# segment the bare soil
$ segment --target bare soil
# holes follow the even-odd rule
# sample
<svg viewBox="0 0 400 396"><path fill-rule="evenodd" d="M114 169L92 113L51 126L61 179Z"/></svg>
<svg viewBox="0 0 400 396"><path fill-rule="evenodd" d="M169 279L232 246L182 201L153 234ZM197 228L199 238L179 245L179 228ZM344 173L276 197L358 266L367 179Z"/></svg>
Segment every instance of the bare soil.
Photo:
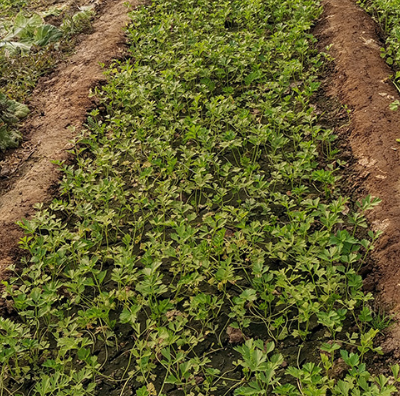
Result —
<svg viewBox="0 0 400 396"><path fill-rule="evenodd" d="M323 0L324 12L314 31L314 35L319 39L320 50L326 51L327 46L332 45L329 52L334 58L334 71L329 78L328 95L337 98L351 110L349 128L337 131L342 138L347 140L354 161L353 170L356 175L352 183L365 187L366 193L382 198L382 203L368 215L374 230L384 231L373 254L374 267L372 272L365 280L365 289L371 289L374 284L379 303L400 317L400 146L396 141L400 136L400 112L394 112L389 109L389 104L400 97L389 77L394 73L380 56L380 49L383 45L380 39L380 28L353 0ZM392 352L400 359L400 325L396 324L391 330L391 336L383 343L384 352Z"/></svg>
<svg viewBox="0 0 400 396"><path fill-rule="evenodd" d="M138 0L103 0L91 34L83 36L73 55L58 67L54 73L39 83L33 94L29 106L32 111L23 128L25 140L21 147L8 154L0 164L0 279L4 274L5 268L11 264L17 252L18 241L23 235L16 222L29 217L34 213L33 207L36 203L48 201L52 195L52 186L55 186L60 176L57 166L51 162L55 160L65 160L69 157L67 150L72 147L71 141L80 130L88 112L94 105L89 97L89 90L105 80L100 63L108 64L114 59L122 58L127 52L126 40L123 29L129 21L127 3L134 7L138 4Z"/></svg>

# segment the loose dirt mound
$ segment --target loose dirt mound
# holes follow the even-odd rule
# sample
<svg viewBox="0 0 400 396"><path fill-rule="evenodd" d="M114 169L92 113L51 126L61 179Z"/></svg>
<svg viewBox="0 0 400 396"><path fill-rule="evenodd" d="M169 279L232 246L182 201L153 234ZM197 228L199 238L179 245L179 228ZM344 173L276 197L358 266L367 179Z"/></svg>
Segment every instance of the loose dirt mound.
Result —
<svg viewBox="0 0 400 396"><path fill-rule="evenodd" d="M50 162L54 160L66 160L69 142L75 135L72 128L80 129L88 111L93 105L88 96L89 90L104 79L100 63L108 63L113 59L122 57L126 49L126 43L123 28L128 21L126 2L133 6L138 4L137 0L103 1L101 14L93 25L93 33L84 38L76 49L76 53L57 69L49 79L40 83L34 93L30 106L33 111L24 127L27 140L22 147L7 157L3 163L1 177L8 179L0 193L0 275L11 262L19 239L22 235L21 230L14 223L33 214L33 205L47 200L51 197L51 187L59 177L57 167Z"/></svg>
<svg viewBox="0 0 400 396"><path fill-rule="evenodd" d="M370 214L370 220L375 229L382 229L384 233L376 247L373 257L376 263L373 274L380 300L384 305L400 315L400 147L395 139L400 138L400 112L394 112L389 109L389 104L400 96L388 77L393 73L380 56L380 48L379 29L372 19L351 0L323 0L324 12L314 33L319 39L321 49L332 44L330 52L335 59L335 71L331 81L329 94L338 98L352 110L349 143L356 162L356 170L359 178L369 193L382 199L382 204ZM396 341L386 345L388 350L400 345L400 325L393 330Z"/></svg>

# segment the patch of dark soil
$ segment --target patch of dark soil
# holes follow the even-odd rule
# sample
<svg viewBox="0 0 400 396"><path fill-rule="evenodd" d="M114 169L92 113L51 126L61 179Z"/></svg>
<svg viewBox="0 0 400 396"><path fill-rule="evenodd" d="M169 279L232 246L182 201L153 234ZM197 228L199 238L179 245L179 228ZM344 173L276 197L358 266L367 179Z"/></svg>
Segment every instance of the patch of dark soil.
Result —
<svg viewBox="0 0 400 396"><path fill-rule="evenodd" d="M93 34L85 35L77 46L75 54L61 64L53 74L40 82L34 92L30 104L32 113L24 125L25 141L20 148L8 154L2 162L0 178L2 179L0 194L0 279L5 268L13 262L13 253L22 234L21 230L15 226L16 222L33 214L33 206L38 202L45 202L51 199L53 191L51 187L59 178L60 173L52 161L57 160L62 161L68 158L68 150L73 146L70 142L76 135L85 120L87 113L94 105L88 95L91 88L105 80L100 64L108 64L114 59L122 58L126 53L127 47L123 29L128 21L128 9L124 4L128 3L133 6L138 4L137 0L103 1L97 18L93 25Z"/></svg>
<svg viewBox="0 0 400 396"><path fill-rule="evenodd" d="M351 110L351 121L348 132L340 130L336 131L342 138L346 139L353 156L353 179L351 183L357 184L368 193L382 198L382 204L368 215L374 231L379 229L385 231L377 244L373 257L375 269L367 275L366 288L372 290L375 282L379 303L398 314L400 309L400 268L398 261L400 245L400 147L396 141L400 134L400 113L390 111L389 104L400 96L390 80L390 76L393 72L380 56L380 29L369 16L351 0L323 0L324 12L314 31L314 35L319 39L319 49L325 51L331 44L330 53L334 58L335 68L329 79L328 95L337 98ZM392 351L400 349L400 326L394 326L386 349Z"/></svg>

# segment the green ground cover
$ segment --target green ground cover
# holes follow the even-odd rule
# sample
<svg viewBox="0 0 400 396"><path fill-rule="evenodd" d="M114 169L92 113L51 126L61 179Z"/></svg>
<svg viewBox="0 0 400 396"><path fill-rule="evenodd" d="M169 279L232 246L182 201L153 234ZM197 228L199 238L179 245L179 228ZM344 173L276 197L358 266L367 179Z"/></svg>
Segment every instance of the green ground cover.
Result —
<svg viewBox="0 0 400 396"><path fill-rule="evenodd" d="M369 197L354 205L338 193L341 161L335 160L334 135L319 126L311 101L319 88L318 75L325 59L315 51L310 28L321 11L318 2L306 0L229 0L154 0L152 4L134 11L128 32L132 58L111 66L108 85L97 91L102 110L93 111L75 149L76 165L62 165L61 195L46 208L39 204L35 219L21 222L27 236L20 241L28 256L5 286L4 297L16 313L0 320L1 395L264 395L394 395L399 379L399 366L392 367L392 377L370 375L365 361L381 351L373 342L386 319L372 312L372 294L363 294L359 272L379 234L368 231L364 214L380 202Z"/></svg>
<svg viewBox="0 0 400 396"><path fill-rule="evenodd" d="M394 77L393 75L396 86L400 91L399 83L400 77L400 0L359 0L358 2L378 23L381 27L385 36L385 48L381 48L381 55L391 67L392 65L396 71Z"/></svg>

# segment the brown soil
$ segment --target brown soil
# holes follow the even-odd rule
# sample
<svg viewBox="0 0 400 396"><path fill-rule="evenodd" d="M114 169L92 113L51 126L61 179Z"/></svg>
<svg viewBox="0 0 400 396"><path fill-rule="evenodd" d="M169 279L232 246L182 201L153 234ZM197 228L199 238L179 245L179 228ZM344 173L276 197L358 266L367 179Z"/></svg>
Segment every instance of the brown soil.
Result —
<svg viewBox="0 0 400 396"><path fill-rule="evenodd" d="M323 0L324 12L314 32L319 40L320 49L324 50L328 45L332 45L329 53L334 57L335 71L330 77L329 95L337 98L351 110L351 122L348 136L341 137L347 139L355 161L354 168L358 177L356 182L363 185L368 193L382 199L382 204L368 214L374 230L381 229L384 233L377 244L373 256L375 267L371 275L366 280L366 284L375 283L379 302L394 313L400 318L400 146L395 140L400 137L400 111L394 112L389 109L389 104L400 97L389 76L394 73L380 56L380 49L379 28L365 12L351 0ZM400 325L395 325L392 330L393 336L383 345L387 352L395 350L400 351Z"/></svg>
<svg viewBox="0 0 400 396"><path fill-rule="evenodd" d="M123 57L127 48L123 29L129 19L126 4L137 5L138 0L104 0L93 26L93 33L83 37L74 54L69 59L59 66L53 74L39 83L33 94L30 106L32 113L24 125L25 141L21 147L8 155L0 164L0 278L6 267L11 264L16 253L19 239L23 235L16 222L31 216L34 211L33 207L36 203L48 201L51 197L52 186L56 183L60 176L58 169L51 161L56 160L66 160L68 156L67 150L73 146L70 142L81 128L88 110L94 106L88 95L92 88L105 80L100 63L108 64L114 59Z"/></svg>

